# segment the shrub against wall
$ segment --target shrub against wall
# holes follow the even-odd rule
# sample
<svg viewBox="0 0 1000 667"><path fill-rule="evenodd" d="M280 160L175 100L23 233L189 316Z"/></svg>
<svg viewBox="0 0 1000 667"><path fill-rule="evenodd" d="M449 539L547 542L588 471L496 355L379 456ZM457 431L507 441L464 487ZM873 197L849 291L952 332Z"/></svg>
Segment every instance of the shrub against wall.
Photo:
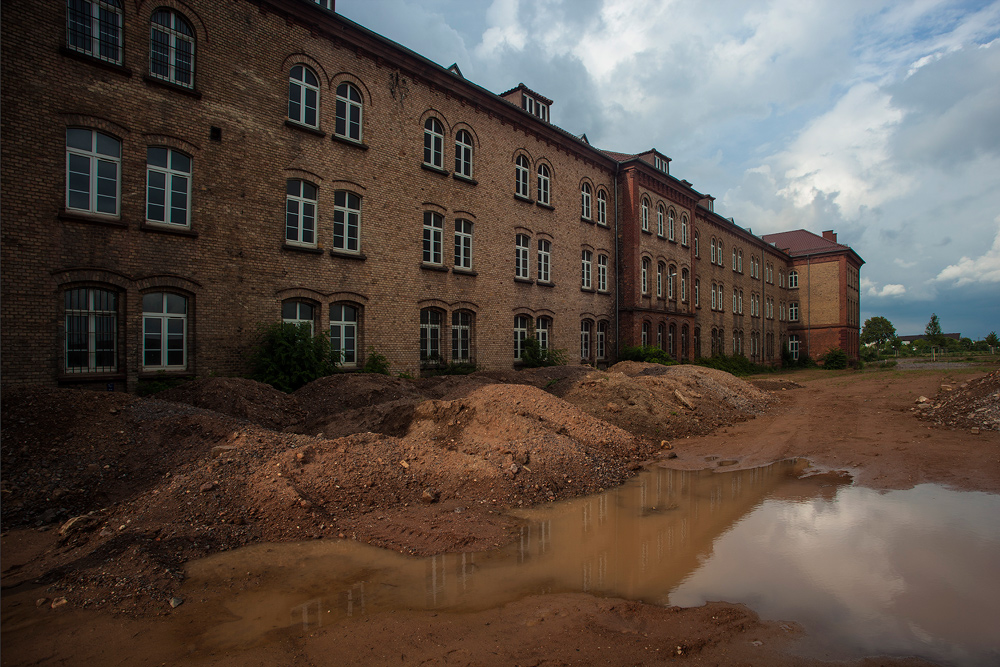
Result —
<svg viewBox="0 0 1000 667"><path fill-rule="evenodd" d="M313 336L307 324L274 323L261 328L258 342L250 356L251 378L267 384L287 393L295 390L314 380L334 373L339 360L331 349L329 338L324 335Z"/></svg>

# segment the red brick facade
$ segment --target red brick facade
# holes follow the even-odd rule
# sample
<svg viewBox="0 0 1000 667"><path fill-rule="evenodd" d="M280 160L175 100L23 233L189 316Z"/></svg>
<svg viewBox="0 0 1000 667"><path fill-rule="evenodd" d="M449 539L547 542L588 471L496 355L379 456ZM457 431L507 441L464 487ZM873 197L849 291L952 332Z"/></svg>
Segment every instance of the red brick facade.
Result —
<svg viewBox="0 0 1000 667"><path fill-rule="evenodd" d="M516 326L548 336L548 345L594 365L613 364L619 346L647 341L686 359L711 353L712 331L723 341L718 350L775 362L785 333L779 318L710 308L710 284L762 298L783 298L773 283L750 275L750 256L786 271L796 260L710 211L711 200L664 172L668 161L657 153L627 157L602 151L546 122L552 101L521 86L500 97L306 0L108 2L113 30L101 32L101 15L71 15L64 2L5 6L2 61L3 382L40 384L82 382L126 388L147 377L244 373L249 344L260 324L278 321L289 308L320 331L334 331L339 346L353 349L357 366L370 348L387 356L394 372L416 373L440 361L468 361L488 369L514 366ZM744 272L708 262L709 238L744 253ZM674 214L674 240L657 233L659 207ZM644 200L652 230L641 229ZM646 293L641 288L643 259L648 261ZM664 267L659 296L655 290L657 266ZM517 95L530 95L535 106L526 110ZM667 294L670 268L676 270L672 296Z"/></svg>

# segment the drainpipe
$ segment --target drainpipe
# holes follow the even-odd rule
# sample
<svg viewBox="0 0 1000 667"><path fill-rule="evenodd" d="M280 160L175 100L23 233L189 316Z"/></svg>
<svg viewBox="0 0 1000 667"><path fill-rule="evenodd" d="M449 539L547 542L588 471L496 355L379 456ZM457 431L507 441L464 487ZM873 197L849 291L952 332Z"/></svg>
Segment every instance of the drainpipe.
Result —
<svg viewBox="0 0 1000 667"><path fill-rule="evenodd" d="M615 339L616 345L615 358L616 363L619 359L620 351L620 314L621 292L621 270L620 266L621 256L621 243L619 239L619 183L620 163L616 160L614 190L615 194L615 220L614 235L615 257L615 279L616 283L615 298Z"/></svg>
<svg viewBox="0 0 1000 667"><path fill-rule="evenodd" d="M807 255L807 278L808 282L807 293L807 303L808 307L807 316L807 353L812 360L813 357L811 347L811 255Z"/></svg>

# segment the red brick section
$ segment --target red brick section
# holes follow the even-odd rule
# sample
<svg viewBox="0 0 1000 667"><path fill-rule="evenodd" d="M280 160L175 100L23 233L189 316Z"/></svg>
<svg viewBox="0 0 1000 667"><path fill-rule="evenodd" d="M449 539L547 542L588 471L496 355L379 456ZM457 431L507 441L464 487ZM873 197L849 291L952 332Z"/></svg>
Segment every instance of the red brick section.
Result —
<svg viewBox="0 0 1000 667"><path fill-rule="evenodd" d="M168 291L188 298L187 365L177 375L245 374L246 356L259 325L280 320L282 301L295 298L316 306L316 330L327 330L332 306L348 303L360 310L358 352L373 348L389 358L394 372L419 373L420 309L433 308L443 315L441 354L450 359L452 313L458 310L474 313L473 354L481 368L514 366L512 331L515 314L552 318L551 345L579 357L581 321L607 324L607 359L584 359L599 364L614 362L619 308L621 344L637 344L643 321L650 323L652 343L659 325L676 327L678 356L707 355L711 328L723 327L732 354L732 331L755 331L748 309L748 293L774 288L749 279L747 259L754 252L783 267L793 259L697 204L704 196L640 159L607 154L434 64L307 1L163 2L190 20L196 36L195 89L183 90L148 77L151 6L124 2L123 64L113 66L67 49L65 3L23 3L4 8L2 61L5 112L2 116L2 370L4 383L35 384L79 382L132 388L141 378L161 376L142 370L142 295ZM65 375L63 292L82 285L114 290L119 296L117 373ZM67 127L93 128L121 140L120 217L65 212ZM190 229L159 227L145 222L146 151L151 145L174 148L193 158ZM301 179L318 187L317 247L299 250L284 242L286 180ZM312 67L322 84L318 131L287 122L288 71L298 63ZM360 253L344 255L333 250L334 198L339 190L361 198ZM642 296L637 281L643 255L651 259L651 292L658 262L677 266L678 291L682 269L689 269L688 302ZM364 103L362 142L335 138L336 90L345 81L358 89ZM655 236L656 205L674 208L679 242L681 216L687 215L701 251ZM423 212L443 215L442 263L422 265ZM423 166L424 122L433 116L444 128L443 170ZM455 270L453 256L455 219L473 222L473 271ZM710 264L708 239L713 235L744 251L744 274ZM744 315L710 310L712 280L744 290ZM473 180L454 175L454 140L461 129L474 137ZM598 254L608 255L608 291L581 287L581 251L594 253L593 278L596 287ZM529 282L514 281L515 234L530 236ZM526 155L531 166L529 201L514 197L515 156ZM537 282L537 249L540 238L551 242L550 283ZM537 168L544 163L551 172L551 205L537 202ZM649 197L651 235L638 230L641 197ZM592 187L592 219L581 219L581 186ZM607 193L607 225L596 224L598 190ZM701 308L693 307L694 279L701 283ZM688 326L687 349L680 352L682 327ZM694 348L694 329L700 329L701 350Z"/></svg>

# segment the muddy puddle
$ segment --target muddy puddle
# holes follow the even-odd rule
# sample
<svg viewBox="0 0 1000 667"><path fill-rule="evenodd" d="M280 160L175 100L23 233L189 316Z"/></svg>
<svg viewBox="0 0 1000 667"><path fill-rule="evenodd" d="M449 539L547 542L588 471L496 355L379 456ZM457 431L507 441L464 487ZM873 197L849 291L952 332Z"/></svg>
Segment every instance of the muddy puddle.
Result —
<svg viewBox="0 0 1000 667"><path fill-rule="evenodd" d="M190 563L183 596L191 602L180 609L196 633L187 640L207 651L264 642L275 632L306 634L328 625L353 622L367 614L401 610L437 610L455 613L492 608L532 594L579 592L641 600L654 604L694 606L713 599L745 603L767 619L799 622L807 634L796 650L815 658L844 659L872 655L909 655L966 665L1000 663L1000 575L1000 495L951 491L931 484L904 491L879 492L850 486L848 476L810 473L808 462L794 459L755 469L718 472L657 469L645 472L625 486L598 495L524 511L520 538L505 549L482 553L451 554L420 559L348 541L321 541L281 545L259 545Z"/></svg>

